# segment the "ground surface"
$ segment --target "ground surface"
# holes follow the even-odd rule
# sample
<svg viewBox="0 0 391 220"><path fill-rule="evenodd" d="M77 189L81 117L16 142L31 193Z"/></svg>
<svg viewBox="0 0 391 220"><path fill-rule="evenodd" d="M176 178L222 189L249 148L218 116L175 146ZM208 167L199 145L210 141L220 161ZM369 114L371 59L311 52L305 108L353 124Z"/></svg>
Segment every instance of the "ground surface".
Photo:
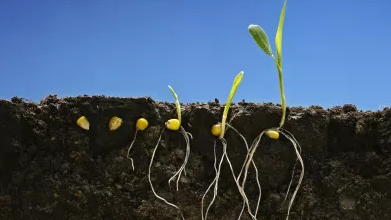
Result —
<svg viewBox="0 0 391 220"><path fill-rule="evenodd" d="M175 117L174 105L170 103L157 103L147 97L134 99L99 97L79 97L59 99L55 96L50 96L38 104L15 98L10 101L0 100L0 219L21 219L36 220L57 219L92 220L96 219L169 220L180 219L179 213L156 198L152 193L147 177L149 162L152 152L165 121ZM294 134L302 147L306 171L303 183L293 207L290 219L310 220L391 219L391 109L375 112L360 112L351 104L326 110L319 107L301 108L289 108L286 129ZM220 121L223 106L214 102L203 104L191 104L183 106L183 127L193 135L190 158L186 170L188 175L181 178L179 191L169 190L167 182L183 161L185 147L183 138L178 132L165 132L152 171L152 180L158 194L181 207L187 220L201 219L200 210L201 197L214 177L213 158L213 138L209 133L211 125ZM254 158L259 168L262 187L262 200L258 219L271 220L285 219L287 204L284 199L296 157L292 146L284 137L277 141L264 138ZM237 114L231 124L244 135L250 144L261 130L279 125L280 107L270 104L239 103L232 107L232 112ZM224 164L222 171L218 196L210 211L208 220L236 220L242 204L228 166ZM227 132L228 152L236 173L240 168L247 153L241 138L231 131ZM141 116L147 118L151 125L146 131L139 133L132 154L135 164L135 172L131 168L131 163L125 156L135 130L135 121ZM119 116L125 121L120 129L110 132L107 127L111 116ZM76 125L76 119L84 114L92 124L89 131L83 130ZM254 205L257 194L256 182L252 181L246 187ZM298 167L292 187L296 186L300 171ZM219 158L221 155L221 145L217 144ZM242 219L250 219L246 214Z"/></svg>

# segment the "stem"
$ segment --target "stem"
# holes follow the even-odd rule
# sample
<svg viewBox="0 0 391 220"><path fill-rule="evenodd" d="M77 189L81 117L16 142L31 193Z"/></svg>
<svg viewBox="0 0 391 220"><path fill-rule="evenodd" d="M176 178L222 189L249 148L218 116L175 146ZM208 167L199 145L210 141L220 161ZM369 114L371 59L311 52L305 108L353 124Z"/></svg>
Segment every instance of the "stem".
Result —
<svg viewBox="0 0 391 220"><path fill-rule="evenodd" d="M221 133L219 137L219 139L223 139L225 134L226 129L225 128L227 116L225 113L222 118L221 129Z"/></svg>
<svg viewBox="0 0 391 220"><path fill-rule="evenodd" d="M279 126L279 128L282 128L284 124L286 116L286 104L284 91L283 78L283 72L281 67L278 63L278 61L273 57L276 66L278 70L279 80L279 84L281 99L282 115L281 120Z"/></svg>

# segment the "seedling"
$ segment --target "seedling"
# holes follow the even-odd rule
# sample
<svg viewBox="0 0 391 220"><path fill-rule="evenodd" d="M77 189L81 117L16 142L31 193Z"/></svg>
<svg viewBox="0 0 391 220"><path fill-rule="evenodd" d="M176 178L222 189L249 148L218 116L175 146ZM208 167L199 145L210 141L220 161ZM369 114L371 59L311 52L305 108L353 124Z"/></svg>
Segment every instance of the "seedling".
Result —
<svg viewBox="0 0 391 220"><path fill-rule="evenodd" d="M243 191L246 180L249 165L258 146L264 134L266 134L269 138L274 139L279 139L280 134L288 139L292 143L296 153L297 157L296 162L293 169L292 176L285 199L286 200L292 182L297 161L298 160L300 161L302 168L298 184L293 194L288 206L287 215L286 220L290 219L289 218L290 210L302 181L304 174L304 164L301 155L301 149L300 145L291 133L282 128L284 124L286 115L286 106L283 82L282 55L282 40L283 26L285 14L286 0L285 0L282 9L280 16L279 23L275 39L275 43L277 55L277 59L273 54L267 35L261 27L257 25L250 25L248 28L251 35L260 48L268 55L272 58L277 68L279 79L279 83L281 99L282 115L278 128L272 128L261 132L254 141L247 156L245 164L245 170L244 175L241 187Z"/></svg>
<svg viewBox="0 0 391 220"><path fill-rule="evenodd" d="M202 220L206 220L208 212L216 197L218 192L218 183L220 175L222 162L226 159L230 167L233 176L241 194L244 200L243 206L238 219L240 219L242 215L243 211L245 207L245 201L247 201L246 195L241 192L240 187L238 180L233 170L232 165L228 156L227 151L227 142L224 137L226 131L229 127L236 132L243 140L245 144L248 152L249 148L247 142L243 135L241 134L233 127L228 123L226 123L227 118L229 109L233 98L240 83L243 77L243 72L240 72L235 78L232 87L226 104L224 110L221 123L214 124L211 129L211 133L217 138L221 141L223 148L223 154L220 160L218 167L217 168L216 145L216 139L214 142L214 167L216 174L214 179L207 189L202 198L201 205ZM206 195L214 184L214 192L213 197L209 205L206 210L204 215L204 200ZM260 184L258 180L258 171L254 163L254 167L256 171L256 176L260 192ZM241 175L239 173L238 177ZM260 202L260 196L259 199ZM257 208L258 211L258 205Z"/></svg>
<svg viewBox="0 0 391 220"><path fill-rule="evenodd" d="M171 190L171 182L176 176L176 190L179 191L179 182L182 172L186 175L186 171L185 169L190 153L190 138L192 138L192 135L184 129L181 125L181 109L178 97L177 95L171 86L168 86L172 93L175 99L177 114L177 119L170 119L165 123L165 127L163 129L156 145L153 152L149 167L148 180L149 178L150 185L155 196L169 205L179 210L182 218L184 220L184 217L182 212L178 206L171 203L156 193L151 180L151 170L155 154L161 140L163 134L166 128L173 131L180 131L184 138L186 143L186 152L183 164L177 172L170 178L168 183Z"/></svg>
<svg viewBox="0 0 391 220"><path fill-rule="evenodd" d="M127 158L131 160L131 163L133 171L134 171L134 166L133 159L129 156L130 152L131 149L136 140L137 135L138 131L142 131L146 129L147 128L149 124L147 120L144 118L139 118L136 123L136 129L133 140L132 141L128 149L127 154Z"/></svg>

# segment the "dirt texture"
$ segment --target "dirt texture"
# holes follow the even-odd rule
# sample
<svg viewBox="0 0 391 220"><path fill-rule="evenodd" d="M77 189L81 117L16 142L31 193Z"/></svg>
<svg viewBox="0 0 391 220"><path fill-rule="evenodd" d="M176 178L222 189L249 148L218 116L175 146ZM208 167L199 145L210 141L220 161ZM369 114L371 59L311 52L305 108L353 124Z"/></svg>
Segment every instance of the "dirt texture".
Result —
<svg viewBox="0 0 391 220"><path fill-rule="evenodd" d="M151 156L165 121L176 116L174 104L156 102L149 98L120 98L97 96L85 96L61 98L51 95L38 104L16 97L11 100L0 100L0 219L9 220L19 219L28 220L64 219L81 220L126 220L181 220L177 210L167 205L153 195L147 177ZM305 176L292 210L290 219L305 220L384 220L391 219L391 110L387 108L381 111L371 112L358 111L352 104L325 110L318 106L289 108L285 128L293 134L301 145L305 168ZM186 176L182 175L178 191L169 188L167 181L181 167L185 153L184 137L178 132L170 131L165 132L157 152L152 171L152 180L157 193L181 208L187 220L201 219L201 197L215 176L213 165L214 161L213 146L215 139L210 133L211 126L222 119L223 104L216 101L208 103L183 104L183 127L193 135L190 158L186 168ZM283 202L297 156L292 145L286 138L274 140L264 137L254 157L259 170L262 187L262 199L258 216L259 220L284 220L288 203L300 174L300 167L298 163L288 201ZM233 105L230 115L236 115L231 124L244 135L250 144L261 131L278 125L281 114L280 106L269 103L259 104L241 102ZM208 215L209 220L236 220L242 206L242 201L228 165L224 162L219 184L219 194ZM231 129L225 135L228 143L228 153L236 173L240 170L247 152L243 141ZM127 149L134 136L136 119L146 117L151 122L147 130L138 133L131 155L134 159L135 171L132 171L130 160L126 158ZM250 169L246 191L255 206L258 193L254 176L254 169ZM108 122L113 115L123 118L123 125L117 131L109 131ZM77 126L76 121L82 115L87 117L91 125L90 130L84 130ZM221 143L217 142L217 157L221 158ZM246 213L241 219L251 219Z"/></svg>

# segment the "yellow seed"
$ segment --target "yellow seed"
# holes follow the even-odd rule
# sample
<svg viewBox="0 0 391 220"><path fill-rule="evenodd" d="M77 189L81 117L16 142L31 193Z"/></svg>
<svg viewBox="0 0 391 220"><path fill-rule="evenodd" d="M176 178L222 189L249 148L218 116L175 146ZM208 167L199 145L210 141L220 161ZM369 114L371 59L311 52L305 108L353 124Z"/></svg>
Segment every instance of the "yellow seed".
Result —
<svg viewBox="0 0 391 220"><path fill-rule="evenodd" d="M221 125L219 122L218 124L214 124L211 129L211 131L212 135L216 136L220 136L222 131L221 126Z"/></svg>
<svg viewBox="0 0 391 220"><path fill-rule="evenodd" d="M147 128L149 123L148 122L145 118L141 118L137 120L136 127L137 129L142 131L146 129Z"/></svg>
<svg viewBox="0 0 391 220"><path fill-rule="evenodd" d="M277 139L279 138L279 134L278 131L274 130L267 130L266 133L267 136L272 139Z"/></svg>
<svg viewBox="0 0 391 220"><path fill-rule="evenodd" d="M113 116L109 122L109 130L112 131L116 130L117 129L121 126L122 122L122 119L116 116L114 116L114 118Z"/></svg>
<svg viewBox="0 0 391 220"><path fill-rule="evenodd" d="M89 130L89 126L90 126L89 122L85 116L81 116L77 121L77 125L82 128L86 130Z"/></svg>
<svg viewBox="0 0 391 220"><path fill-rule="evenodd" d="M178 119L171 119L169 120L165 123L166 127L170 130L178 130L180 127L180 123Z"/></svg>

